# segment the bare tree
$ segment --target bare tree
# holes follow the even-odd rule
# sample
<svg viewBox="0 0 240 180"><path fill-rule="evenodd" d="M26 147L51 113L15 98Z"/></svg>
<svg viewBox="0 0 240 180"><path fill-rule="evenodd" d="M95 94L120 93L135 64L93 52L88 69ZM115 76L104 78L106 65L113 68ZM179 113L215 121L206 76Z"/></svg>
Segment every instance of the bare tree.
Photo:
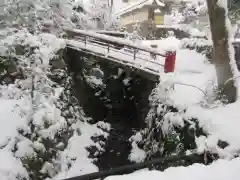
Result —
<svg viewBox="0 0 240 180"><path fill-rule="evenodd" d="M226 96L229 102L230 103L235 101L236 99L236 95L237 91L233 81L230 81L226 84L225 82L229 79L233 78L233 72L230 64L231 56L230 58L229 41L229 34L227 26L227 13L225 8L220 6L218 0L207 0L208 11L209 17L212 36L213 46L213 62L215 66L217 75L217 81L219 89L221 89L222 93Z"/></svg>

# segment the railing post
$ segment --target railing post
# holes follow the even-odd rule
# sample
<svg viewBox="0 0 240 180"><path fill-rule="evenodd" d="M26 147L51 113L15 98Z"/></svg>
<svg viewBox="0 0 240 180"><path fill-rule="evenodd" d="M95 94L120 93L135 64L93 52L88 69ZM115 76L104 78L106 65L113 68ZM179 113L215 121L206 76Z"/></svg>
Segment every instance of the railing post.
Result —
<svg viewBox="0 0 240 180"><path fill-rule="evenodd" d="M174 72L175 68L176 56L176 51L170 51L166 53L166 55L164 67L164 71L165 73Z"/></svg>
<svg viewBox="0 0 240 180"><path fill-rule="evenodd" d="M85 36L84 43L86 47L87 41L87 36Z"/></svg>
<svg viewBox="0 0 240 180"><path fill-rule="evenodd" d="M134 48L134 61L136 58L136 48Z"/></svg>
<svg viewBox="0 0 240 180"><path fill-rule="evenodd" d="M151 53L150 51L150 55L152 59L156 60L156 54L155 53ZM151 44L151 48L153 48L157 49L158 45L154 44Z"/></svg>

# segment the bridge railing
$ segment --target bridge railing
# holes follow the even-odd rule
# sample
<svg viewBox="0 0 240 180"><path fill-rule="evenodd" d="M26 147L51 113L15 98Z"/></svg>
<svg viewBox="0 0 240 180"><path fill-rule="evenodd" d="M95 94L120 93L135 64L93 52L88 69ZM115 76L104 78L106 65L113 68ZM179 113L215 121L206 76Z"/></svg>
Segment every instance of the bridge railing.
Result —
<svg viewBox="0 0 240 180"><path fill-rule="evenodd" d="M140 68L143 68L148 71L152 71L155 73L159 73L158 68L152 66L164 66L164 70L167 74L167 72L173 72L175 68L176 52L159 52L153 48L149 48L145 46L139 45L134 44L132 41L105 35L93 32L89 32L82 30L72 30L66 29L69 38L80 41L85 45L84 51L91 51L99 54L99 48L103 56L108 57L109 59L122 61L126 63L132 63L130 64L140 65ZM165 62L161 62L157 57L159 56L165 59ZM136 62L131 61L136 59L140 60L144 63ZM151 63L151 67L143 65L145 63ZM119 57L115 57L121 55L125 55L126 56L121 58ZM98 50L93 51L98 46ZM112 57L114 53L118 53L113 57ZM100 49L104 47L106 49ZM111 54L110 52L111 49Z"/></svg>
<svg viewBox="0 0 240 180"><path fill-rule="evenodd" d="M136 52L140 50L144 52L151 53L157 56L166 57L166 52L157 52L159 51L152 49L154 48L149 48L145 46L139 45L134 44L132 41L127 40L110 36L104 35L105 34L100 34L93 32L88 32L84 30L75 30L77 29L72 30L66 29L65 31L67 32L68 36L73 37L80 37L85 38L86 41L88 36L89 37L97 40L98 41L106 42L107 44L111 44L114 46L127 47L131 49L135 49L136 51Z"/></svg>
<svg viewBox="0 0 240 180"><path fill-rule="evenodd" d="M155 67L162 67L165 65L160 61L159 61L148 59L149 58L149 54L144 53L140 52L136 52L136 56L130 52L130 53L124 50L120 50L115 48L115 47L108 44L100 43L97 41L91 40L93 41L88 41L84 43L82 38L76 40L81 42L83 46L84 47L78 47L78 45L70 44L66 45L70 48L76 49L86 53L96 55L110 60L115 61L121 64L126 64L134 67L140 69L138 68L143 69L148 72L156 74L159 74L159 71L156 71L156 70L144 65L144 63L150 63ZM141 63L138 62L140 61L144 62L141 67ZM108 49L105 47L109 45ZM100 49L103 48L105 49ZM136 62L134 61L137 60Z"/></svg>

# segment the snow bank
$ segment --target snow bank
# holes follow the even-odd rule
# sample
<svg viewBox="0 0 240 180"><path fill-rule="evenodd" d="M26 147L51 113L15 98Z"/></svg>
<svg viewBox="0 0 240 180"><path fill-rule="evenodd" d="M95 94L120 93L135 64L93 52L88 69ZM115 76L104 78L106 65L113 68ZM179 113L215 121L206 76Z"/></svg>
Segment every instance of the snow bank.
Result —
<svg viewBox="0 0 240 180"><path fill-rule="evenodd" d="M8 36L0 42L0 45L12 47L10 46L15 45L19 45L33 47L39 47L35 52L41 59L42 60L44 65L49 65L49 60L50 60L54 57L56 52L60 49L64 48L66 44L65 45L65 40L57 38L55 35L44 33L40 34L37 36L33 35L29 33L25 30L21 30L23 31L18 31L18 32L12 35Z"/></svg>
<svg viewBox="0 0 240 180"><path fill-rule="evenodd" d="M176 65L176 70L174 74L167 74L163 73L159 76L162 80L163 87L165 82L169 83L171 80L174 87L175 88L168 92L168 102L166 103L173 105L177 107L188 107L192 105L200 102L204 97L204 92L207 87L209 82L216 77L215 72L213 65L209 64L206 60L205 56L196 52L197 51L182 49L177 50Z"/></svg>
<svg viewBox="0 0 240 180"><path fill-rule="evenodd" d="M199 145L199 152L201 152L205 149L218 154L222 158L232 158L236 155L239 155L240 147L240 131L239 133L240 120L239 122L240 116L239 110L240 102L235 103L226 105L211 109L205 109L199 106L192 106L188 108L186 113L185 118L198 118L200 127L202 127L208 133L208 137L200 137L195 140L198 141L202 141ZM228 146L224 148L220 148L218 144L219 140L226 142Z"/></svg>
<svg viewBox="0 0 240 180"><path fill-rule="evenodd" d="M0 153L0 179L3 180L14 180L18 179L15 177L28 178L28 174L26 170L23 166L20 160L15 158L13 154L8 148L11 148L11 144L10 141L13 140L12 138L18 135L17 129L20 127L25 126L25 119L21 117L21 114L19 106L24 106L24 101L20 100L0 100L0 116L1 114L0 123L1 123L0 130L0 148L1 146ZM9 147L5 148L4 147L8 145L8 146Z"/></svg>
<svg viewBox="0 0 240 180"><path fill-rule="evenodd" d="M76 129L80 129L81 135L73 135L73 137L69 140L68 145L65 150L62 153L61 151L60 158L56 160L61 162L61 171L54 179L58 180L59 179L69 178L72 177L94 172L97 172L98 170L97 166L93 164L93 159L88 158L89 154L89 153L86 149L86 147L92 146L96 146L97 147L99 151L104 151L103 150L99 144L94 143L91 137L98 135L102 135L107 138L108 134L104 132L97 127L97 125L90 125L89 123L85 122L79 122L74 125L75 130ZM69 163L71 159L75 159L74 163L73 164L69 170Z"/></svg>
<svg viewBox="0 0 240 180"><path fill-rule="evenodd" d="M54 58L59 50L65 47L65 40L60 39L53 35L45 33L33 35L24 30L22 30L7 37L0 41L0 45L13 49L19 45L30 47L34 50L30 55L34 60L30 67L30 60L29 56L22 55L18 55L19 63L26 74L26 79L16 80L15 84L3 85L0 86L0 113L1 117L0 121L2 125L0 128L0 180L16 180L20 178L24 178L28 179L29 168L26 159L32 158L34 163L41 158L41 152L47 153L49 147L41 140L46 139L52 142L57 153L55 159L49 159L48 162L39 162L39 166L43 163L42 167L37 167L40 172L51 177L65 178L71 176L97 171L98 169L93 163L92 159L88 158L88 152L85 147L96 145L91 138L93 136L102 135L107 136L107 134L100 129L98 124L90 125L85 117L83 112L79 115L79 111L71 108L73 104L67 109L67 113L74 111L73 114L77 116L77 122L72 122L61 114L61 106L59 104L63 103L59 98L65 87L55 86L51 86L55 83L48 78L50 60ZM65 144L55 137L66 131L70 134L73 130L74 134L70 139L65 150L60 151L59 149L64 148ZM31 95L32 87L32 83L34 83L34 93L33 100ZM97 144L98 152L102 151L100 144ZM32 74L34 74L34 78L32 82ZM69 164L72 167L69 169ZM34 172L38 169L33 169Z"/></svg>
<svg viewBox="0 0 240 180"><path fill-rule="evenodd" d="M191 179L198 180L232 180L240 178L240 172L239 174L240 164L240 158L236 158L236 159L230 161L224 160L219 160L215 162L210 166L206 166L202 164L193 164L192 166L186 167L175 167L169 168L163 172L157 171L144 171L136 172L130 175L114 176L106 178L105 180L130 180L134 179L143 180L149 179L154 180L193 180Z"/></svg>
<svg viewBox="0 0 240 180"><path fill-rule="evenodd" d="M191 36L200 37L205 37L206 35L206 33L201 31L200 30L196 28L193 28L189 31Z"/></svg>
<svg viewBox="0 0 240 180"><path fill-rule="evenodd" d="M6 150L2 150L1 152L0 150L0 157L1 161L0 162L0 179L3 180L17 180L16 176L17 177L19 177L23 179L26 178L26 179L28 178L28 174L25 168L23 168L21 161L15 158L12 153Z"/></svg>
<svg viewBox="0 0 240 180"><path fill-rule="evenodd" d="M161 52L162 51L174 51L180 48L180 40L172 36L158 40L145 40L141 41L141 45L149 47L151 47L151 45L157 45L157 49Z"/></svg>
<svg viewBox="0 0 240 180"><path fill-rule="evenodd" d="M214 84L216 84L216 74L214 66L207 61L205 56L192 50L182 49L178 49L177 52L176 65L176 69L174 73L161 73L160 77L161 81L159 88L159 96L165 101L164 103L179 109L179 111L186 109L181 121L177 122L181 127L183 123L182 121L194 118L198 119L200 127L207 133L207 137L201 137L195 140L199 146L199 152L206 150L216 153L222 158L232 158L240 152L240 131L237 129L240 125L240 114L238 110L239 104L238 100L236 103L227 105L218 104L208 104L210 103L218 103L216 102L207 102L209 107L204 106L208 98L214 98ZM218 144L220 140L226 142L230 145L224 148L220 148ZM171 123L175 123L173 118Z"/></svg>
<svg viewBox="0 0 240 180"><path fill-rule="evenodd" d="M21 116L20 111L18 107L20 106L24 106L24 105L23 101L19 100L0 100L0 116L1 114L0 123L3 125L1 126L0 127L0 146L2 146L6 144L11 137L17 135L17 128L23 125L24 125L25 121L24 120Z"/></svg>

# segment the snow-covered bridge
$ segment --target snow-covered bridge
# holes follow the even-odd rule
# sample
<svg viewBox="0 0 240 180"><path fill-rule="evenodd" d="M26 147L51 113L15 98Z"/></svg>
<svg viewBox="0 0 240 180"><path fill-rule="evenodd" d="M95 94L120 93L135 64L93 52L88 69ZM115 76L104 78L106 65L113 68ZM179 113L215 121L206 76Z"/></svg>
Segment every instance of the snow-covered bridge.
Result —
<svg viewBox="0 0 240 180"><path fill-rule="evenodd" d="M68 35L69 39L67 42L67 48L74 49L89 55L97 56L115 63L122 66L127 67L134 69L142 74L148 74L149 79L158 79L159 75L164 69L164 65L166 56L166 52L158 52L156 49L141 45L135 45L132 41L114 37L93 32L89 32L82 30L71 30L67 29L66 31Z"/></svg>

